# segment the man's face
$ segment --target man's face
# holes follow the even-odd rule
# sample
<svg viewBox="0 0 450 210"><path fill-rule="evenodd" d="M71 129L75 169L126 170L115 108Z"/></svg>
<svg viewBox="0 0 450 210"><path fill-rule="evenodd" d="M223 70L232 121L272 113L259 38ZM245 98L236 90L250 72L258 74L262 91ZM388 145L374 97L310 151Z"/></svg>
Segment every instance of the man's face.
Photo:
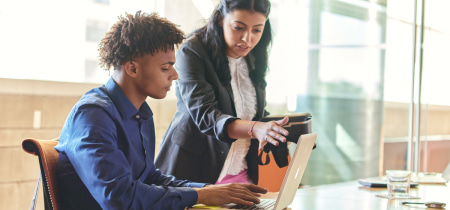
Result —
<svg viewBox="0 0 450 210"><path fill-rule="evenodd" d="M173 66L175 62L175 51L168 48L167 52L161 51L156 52L152 55L149 54L139 58L135 59L136 65L136 78L135 83L137 91L142 95L151 97L157 99L161 99L165 97L171 86L173 80L178 80L178 75L176 71Z"/></svg>
<svg viewBox="0 0 450 210"><path fill-rule="evenodd" d="M225 16L222 22L223 32L224 30L224 36L227 47L226 54L231 57L236 58L246 56L257 44L260 40L265 26L266 18L262 13L256 12L252 12L245 10L234 10Z"/></svg>

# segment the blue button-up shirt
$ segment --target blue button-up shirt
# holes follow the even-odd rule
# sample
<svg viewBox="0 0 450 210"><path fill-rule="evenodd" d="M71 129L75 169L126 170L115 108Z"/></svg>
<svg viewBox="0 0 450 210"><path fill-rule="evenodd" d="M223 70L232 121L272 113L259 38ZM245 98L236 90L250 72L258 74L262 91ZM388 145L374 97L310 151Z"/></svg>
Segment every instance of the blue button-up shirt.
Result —
<svg viewBox="0 0 450 210"><path fill-rule="evenodd" d="M198 198L196 192L190 187L203 187L205 183L196 183L184 180L177 180L172 176L164 175L154 166L155 137L153 115L149 105L144 102L138 111L111 77L104 86L92 89L84 95L74 107L68 117L60 135L59 142L55 148L59 151L58 174L58 185L61 208L66 209L181 209L195 204Z"/></svg>

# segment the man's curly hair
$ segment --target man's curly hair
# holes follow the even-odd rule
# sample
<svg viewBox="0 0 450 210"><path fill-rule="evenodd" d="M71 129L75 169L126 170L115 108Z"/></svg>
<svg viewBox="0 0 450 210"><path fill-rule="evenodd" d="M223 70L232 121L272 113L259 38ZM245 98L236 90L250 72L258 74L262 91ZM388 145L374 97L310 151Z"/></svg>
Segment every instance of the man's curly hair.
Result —
<svg viewBox="0 0 450 210"><path fill-rule="evenodd" d="M166 52L168 49L173 50L175 46L179 46L185 38L185 34L176 25L165 18L159 17L157 13L148 14L144 12L138 11L134 16L125 12L125 17L121 15L118 22L112 26L110 30L102 40L99 45L100 59L100 64L107 72L112 66L116 69L120 68L121 65L135 58L141 57L150 54L152 55L161 50Z"/></svg>

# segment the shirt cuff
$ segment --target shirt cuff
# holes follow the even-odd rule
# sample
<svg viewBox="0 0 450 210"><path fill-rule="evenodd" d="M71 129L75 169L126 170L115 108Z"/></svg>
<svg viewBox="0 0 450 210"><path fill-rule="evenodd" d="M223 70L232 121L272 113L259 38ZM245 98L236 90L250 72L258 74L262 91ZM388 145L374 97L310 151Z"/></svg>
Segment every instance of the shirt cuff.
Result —
<svg viewBox="0 0 450 210"><path fill-rule="evenodd" d="M178 190L182 197L182 206L189 207L190 207L196 204L198 199L198 195L196 191L193 189L189 187L179 187Z"/></svg>
<svg viewBox="0 0 450 210"><path fill-rule="evenodd" d="M209 183L201 183L195 182L192 182L184 184L184 187L198 188L202 188L206 185L212 185Z"/></svg>

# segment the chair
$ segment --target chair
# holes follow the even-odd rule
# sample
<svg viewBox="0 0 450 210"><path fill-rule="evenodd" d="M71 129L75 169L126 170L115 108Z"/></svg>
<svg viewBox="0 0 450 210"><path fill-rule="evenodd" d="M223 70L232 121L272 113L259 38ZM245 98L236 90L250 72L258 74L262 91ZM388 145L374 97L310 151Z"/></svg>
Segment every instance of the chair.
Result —
<svg viewBox="0 0 450 210"><path fill-rule="evenodd" d="M38 156L40 167L42 180L44 188L43 190L44 196L44 202L46 210L57 210L59 206L58 194L56 178L56 173L59 153L57 151L54 147L58 142L57 140L47 140L29 139L25 139L22 143L22 147L25 152ZM38 180L38 184L37 188L38 190L39 182ZM35 196L38 195L36 191ZM34 205L32 203L32 208Z"/></svg>

